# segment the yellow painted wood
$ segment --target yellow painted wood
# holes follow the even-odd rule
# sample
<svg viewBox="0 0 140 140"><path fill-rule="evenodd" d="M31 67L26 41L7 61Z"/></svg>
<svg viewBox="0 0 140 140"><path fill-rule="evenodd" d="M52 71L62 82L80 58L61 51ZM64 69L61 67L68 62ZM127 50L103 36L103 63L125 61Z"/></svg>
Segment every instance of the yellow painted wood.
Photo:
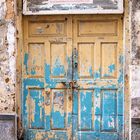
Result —
<svg viewBox="0 0 140 140"><path fill-rule="evenodd" d="M84 15L82 16L74 16L73 19L73 48L76 48L78 51L80 56L83 54L80 54L81 48L78 46L86 46L86 44L92 44L92 49L89 54L88 49L87 47L87 49L83 47L83 52L85 52L86 53L82 56L84 57L84 55L88 55L87 56L84 60L79 60L83 62L84 63L79 63L78 67L79 73L83 68L84 72L89 74L89 71L87 71L87 65L88 65L92 66L92 70L94 72L92 73L97 72L101 69L101 73L100 78L98 77L96 78L101 80L95 83L102 83L98 85L100 86L103 83L109 84L103 79L110 79L111 81L110 85L113 84L117 86L115 83L119 75L119 71L122 67L119 62L119 58L118 58L121 54L123 57L122 38L122 23L121 16L116 16L112 15L106 16L108 15L101 16L103 15L94 15L96 16L88 15ZM116 65L115 66L115 70L110 73L109 70L108 66L112 64ZM79 85L83 85L81 80L79 78ZM90 79L93 77L87 77ZM90 59L91 60L93 61L91 63ZM85 86L87 86L86 84L85 82ZM88 61L87 62L87 63L84 62Z"/></svg>
<svg viewBox="0 0 140 140"><path fill-rule="evenodd" d="M123 87L122 83L119 83L118 80L121 74L123 66L119 59L120 56L123 56L122 39L122 23L121 16L115 15L116 16L108 15L70 15L68 16L38 16L40 17L32 16L28 16L24 17L24 40L23 55L28 54L28 61L27 67L24 63L24 57L22 66L23 79L34 78L41 79L44 83L43 96L46 101L50 100L48 104L42 105L45 109L45 115L51 115L52 107L56 112L58 111L62 114L66 113L65 125L65 129L59 129L67 132L68 139L72 139L72 127L73 123L67 126L68 120L67 115L73 112L73 94L75 89L67 88L63 81L67 81L72 82L76 80L78 89L83 91L85 95L87 90L89 92L97 88L102 89L111 90L107 88L112 86L115 90ZM74 48L76 49L78 54L78 67L76 71L78 72L77 77L74 74L74 69L71 63L69 66L67 58L72 58ZM64 96L64 103L62 108L54 103L54 97L56 92L61 92ZM56 66L56 62L57 58L60 62L59 67L63 67L64 71L58 75L53 71ZM52 88L50 87L54 85L48 85L51 83L45 81L47 76L50 76L50 79L55 81L56 86ZM35 111L35 105L30 112L29 115L30 120L34 121L34 117L31 116ZM50 75L46 75L45 66L46 64L50 66ZM94 116L95 111L93 105L92 110L92 121L98 116ZM41 133L36 135L39 140L42 135L46 135ZM79 90L74 92L78 92L78 100L80 103L80 97ZM53 126L53 121L51 120L51 130L55 129ZM71 74L71 77L68 77L68 69ZM92 100L94 104L94 97L93 95ZM80 117L79 118L78 122L80 126ZM51 134L50 138L55 138ZM79 115L80 115L80 110L78 110ZM101 96L98 98L102 98L102 94ZM100 101L98 105L101 105ZM78 109L81 107L78 105ZM98 120L101 122L101 118Z"/></svg>

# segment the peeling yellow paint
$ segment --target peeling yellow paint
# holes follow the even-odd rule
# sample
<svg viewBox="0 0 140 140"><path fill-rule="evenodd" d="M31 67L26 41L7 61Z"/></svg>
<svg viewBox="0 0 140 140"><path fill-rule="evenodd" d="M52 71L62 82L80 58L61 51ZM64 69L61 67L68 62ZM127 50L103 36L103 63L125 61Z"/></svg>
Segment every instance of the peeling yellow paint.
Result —
<svg viewBox="0 0 140 140"><path fill-rule="evenodd" d="M30 113L29 111L30 119L31 122L29 123L35 122L34 121L35 111L35 105L36 107L35 102L30 96L29 102L30 100L29 105L30 111L29 109Z"/></svg>
<svg viewBox="0 0 140 140"><path fill-rule="evenodd" d="M35 102L30 96L30 94L28 94L26 101L26 105L27 109L28 117L30 121L30 126L32 122L34 122L35 108Z"/></svg>
<svg viewBox="0 0 140 140"><path fill-rule="evenodd" d="M37 132L35 136L35 140L42 140L43 138L44 132Z"/></svg>
<svg viewBox="0 0 140 140"><path fill-rule="evenodd" d="M115 122L110 122L107 120L105 124L101 118L101 116L104 112L100 110L101 106L99 99L103 102L103 98L107 98L106 96L102 96L94 98L94 90L100 89L99 93L103 95L102 90L108 90L108 93L112 89L111 95L116 94L116 90L123 87L122 81L118 82L118 78L120 74L123 66L119 64L119 56L122 55L122 34L121 15L112 16L110 15L103 17L102 15L96 16L82 16L66 16L56 16L55 22L53 16L47 16L47 22L43 16L36 17L36 21L33 17L25 17L24 24L24 35L25 33L24 42L24 62L25 66L23 78L33 85L37 82L36 86L44 90L41 95L44 99L44 103L38 103L40 114L40 119L43 118L42 108L45 110L44 119L45 124L41 126L45 131L47 128L46 134L41 132L35 132L37 138L47 137L51 139L61 137L61 135L63 140L66 134L69 140L73 138L78 139L77 133L80 132L82 137L83 133L82 130L102 129L100 124L103 123L105 130L112 129L113 133L118 133L113 130L117 127ZM34 121L34 116L35 104L31 98L31 102L32 112L30 110L31 120ZM78 128L74 128L75 134L72 135L72 129L74 124L72 118L72 112L75 112L75 122ZM37 65L43 67L44 73L40 74L41 70L38 71L33 67ZM58 22L62 22L64 30L56 29L54 25L58 26ZM97 24L104 26L112 26L110 31L103 26L101 31ZM90 29L89 26L98 27L98 30ZM98 112L99 117L98 119L94 109L97 108ZM40 55L44 56L43 60L40 60ZM58 134L56 130L60 132L64 132L64 134ZM85 118L89 115L90 121ZM81 28L78 26L86 26L86 28ZM28 28L32 28L31 31L27 30ZM50 30L49 34L46 30ZM43 47L44 51L40 51ZM49 131L54 133L55 134L49 133ZM88 111L92 112L90 115ZM114 105L115 99L113 98ZM116 111L114 114L117 116ZM89 106L87 100L89 100Z"/></svg>

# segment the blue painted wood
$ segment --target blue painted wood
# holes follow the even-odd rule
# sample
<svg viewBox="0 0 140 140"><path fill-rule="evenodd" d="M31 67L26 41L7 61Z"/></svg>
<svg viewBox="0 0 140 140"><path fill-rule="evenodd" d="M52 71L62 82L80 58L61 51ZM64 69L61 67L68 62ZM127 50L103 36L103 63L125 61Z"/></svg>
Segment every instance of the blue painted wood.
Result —
<svg viewBox="0 0 140 140"><path fill-rule="evenodd" d="M124 97L123 90L122 86L124 81L123 78L123 73L122 68L121 66L120 71L121 71L119 76L118 77L118 87L114 85L109 84L104 86L98 85L94 85L94 81L90 79L89 80L85 78L80 79L76 69L74 71L74 79L83 83L85 84L83 85L88 85L88 89L81 86L75 93L74 91L74 106L73 110L74 114L73 131L73 135L76 139L81 140L92 139L107 140L111 139L114 140L123 139L124 115L123 117L124 111L123 106L124 100L123 102ZM91 109L93 106L93 110Z"/></svg>
<svg viewBox="0 0 140 140"><path fill-rule="evenodd" d="M93 96L92 91L88 91L84 90L86 91L80 91L80 95L79 99L80 97L79 103L80 101L79 105L80 104L79 108L80 112L79 128L81 130L91 130L92 128L92 94Z"/></svg>
<svg viewBox="0 0 140 140"><path fill-rule="evenodd" d="M102 100L102 130L105 131L115 131L116 123L116 117L117 113L116 115L117 110L116 101L116 91L110 90L104 90L102 94L103 94L102 97L103 95Z"/></svg>
<svg viewBox="0 0 140 140"><path fill-rule="evenodd" d="M52 67L52 71L50 64L45 63L44 66L44 77L42 78L23 78L23 82L22 103L22 110L23 126L25 130L25 140L31 140L36 139L34 140L46 139L53 140L57 139L59 140L60 138L65 140L69 139L67 129L70 128L71 130L72 118L72 112L68 112L67 109L67 100L69 96L72 93L68 93L68 89L70 89L69 85L65 85L64 83L68 83L68 81L72 80L71 77L72 77L71 72L72 68L70 67L67 71L67 73L65 69L64 71L64 66L60 64L59 60L57 59L54 67ZM24 59L24 63L26 70L26 74L30 74L28 72L28 68L29 54L25 54ZM45 111L45 106L50 108L50 113L46 112ZM71 61L71 58L67 57L67 62L70 66ZM56 88L59 84L63 85L63 88ZM64 78L59 77L62 73L64 76ZM53 78L54 75L57 78Z"/></svg>
<svg viewBox="0 0 140 140"><path fill-rule="evenodd" d="M88 70L90 77L80 77L78 67L72 66L72 56L66 56L65 60L68 67L67 71L63 65L62 65L59 57L57 57L53 67L50 63L44 62L44 77L33 77L35 75L28 73L29 54L25 53L24 58L25 74L31 77L23 77L22 86L22 114L23 126L25 130L25 140L41 140L45 139L52 140L61 140L59 139L68 140L72 139L79 140L123 140L124 116L124 91L123 86L124 82L123 63L123 58L121 54L117 57L120 65L118 74L116 80L116 84L113 83L111 78L107 75L105 75L111 79L102 79L101 75L102 71L102 68L99 68L96 72L91 69L94 66L90 66ZM108 66L110 74L118 68L114 64ZM75 81L77 85L71 88L69 84L70 81ZM67 103L72 101L72 112L68 111L70 107L67 106ZM79 55L76 51L77 59ZM61 75L65 75L62 79ZM103 84L104 82L108 82L107 84ZM69 97L72 93L72 98Z"/></svg>
<svg viewBox="0 0 140 140"><path fill-rule="evenodd" d="M64 105L65 96L64 98L65 92L63 91L55 91L53 97L52 109L51 113L52 121L52 128L55 129L65 129L65 121L66 115L64 111ZM57 107L59 104L59 108L62 108L63 108L63 109L61 109L62 111L61 113L58 109L56 112L54 105L57 104Z"/></svg>
<svg viewBox="0 0 140 140"><path fill-rule="evenodd" d="M29 92L30 96L30 100L34 101L35 107L34 105L35 109L34 111L36 111L31 113L34 113L34 120L31 121L30 119L30 123L29 121L30 124L30 128L36 128L34 129L38 128L42 128L43 130L44 126L44 106L42 106L44 102L44 97L42 95L42 90L37 90L33 89L32 91L32 88ZM32 108L30 108L31 111ZM29 106L31 107L33 106Z"/></svg>

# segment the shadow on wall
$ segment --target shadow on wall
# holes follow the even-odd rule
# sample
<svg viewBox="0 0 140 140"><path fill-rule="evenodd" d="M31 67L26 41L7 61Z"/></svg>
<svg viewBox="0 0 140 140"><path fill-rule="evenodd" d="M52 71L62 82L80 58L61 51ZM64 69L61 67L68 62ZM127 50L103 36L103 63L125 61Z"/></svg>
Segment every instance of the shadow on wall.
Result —
<svg viewBox="0 0 140 140"><path fill-rule="evenodd" d="M131 140L140 140L140 119L132 119L132 133L131 137L132 135Z"/></svg>

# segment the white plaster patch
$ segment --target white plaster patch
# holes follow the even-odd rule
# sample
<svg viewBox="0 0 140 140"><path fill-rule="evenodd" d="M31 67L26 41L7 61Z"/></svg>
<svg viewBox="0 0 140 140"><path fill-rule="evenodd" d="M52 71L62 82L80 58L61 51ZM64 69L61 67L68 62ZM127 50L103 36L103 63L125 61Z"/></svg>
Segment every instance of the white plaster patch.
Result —
<svg viewBox="0 0 140 140"><path fill-rule="evenodd" d="M5 0L0 0L0 20L4 19L6 12L5 13L6 9L6 4Z"/></svg>
<svg viewBox="0 0 140 140"><path fill-rule="evenodd" d="M131 66L130 67L130 89L131 97L134 98L140 97L140 66L133 65Z"/></svg>
<svg viewBox="0 0 140 140"><path fill-rule="evenodd" d="M135 13L135 20L139 22L140 22L140 10L137 10Z"/></svg>
<svg viewBox="0 0 140 140"><path fill-rule="evenodd" d="M0 35L0 51L4 49L5 36L6 32L5 26L3 25L4 26L0 26L0 33L3 33L1 34Z"/></svg>
<svg viewBox="0 0 140 140"><path fill-rule="evenodd" d="M108 122L109 129L110 128L114 128L115 124L114 119L112 116Z"/></svg>

